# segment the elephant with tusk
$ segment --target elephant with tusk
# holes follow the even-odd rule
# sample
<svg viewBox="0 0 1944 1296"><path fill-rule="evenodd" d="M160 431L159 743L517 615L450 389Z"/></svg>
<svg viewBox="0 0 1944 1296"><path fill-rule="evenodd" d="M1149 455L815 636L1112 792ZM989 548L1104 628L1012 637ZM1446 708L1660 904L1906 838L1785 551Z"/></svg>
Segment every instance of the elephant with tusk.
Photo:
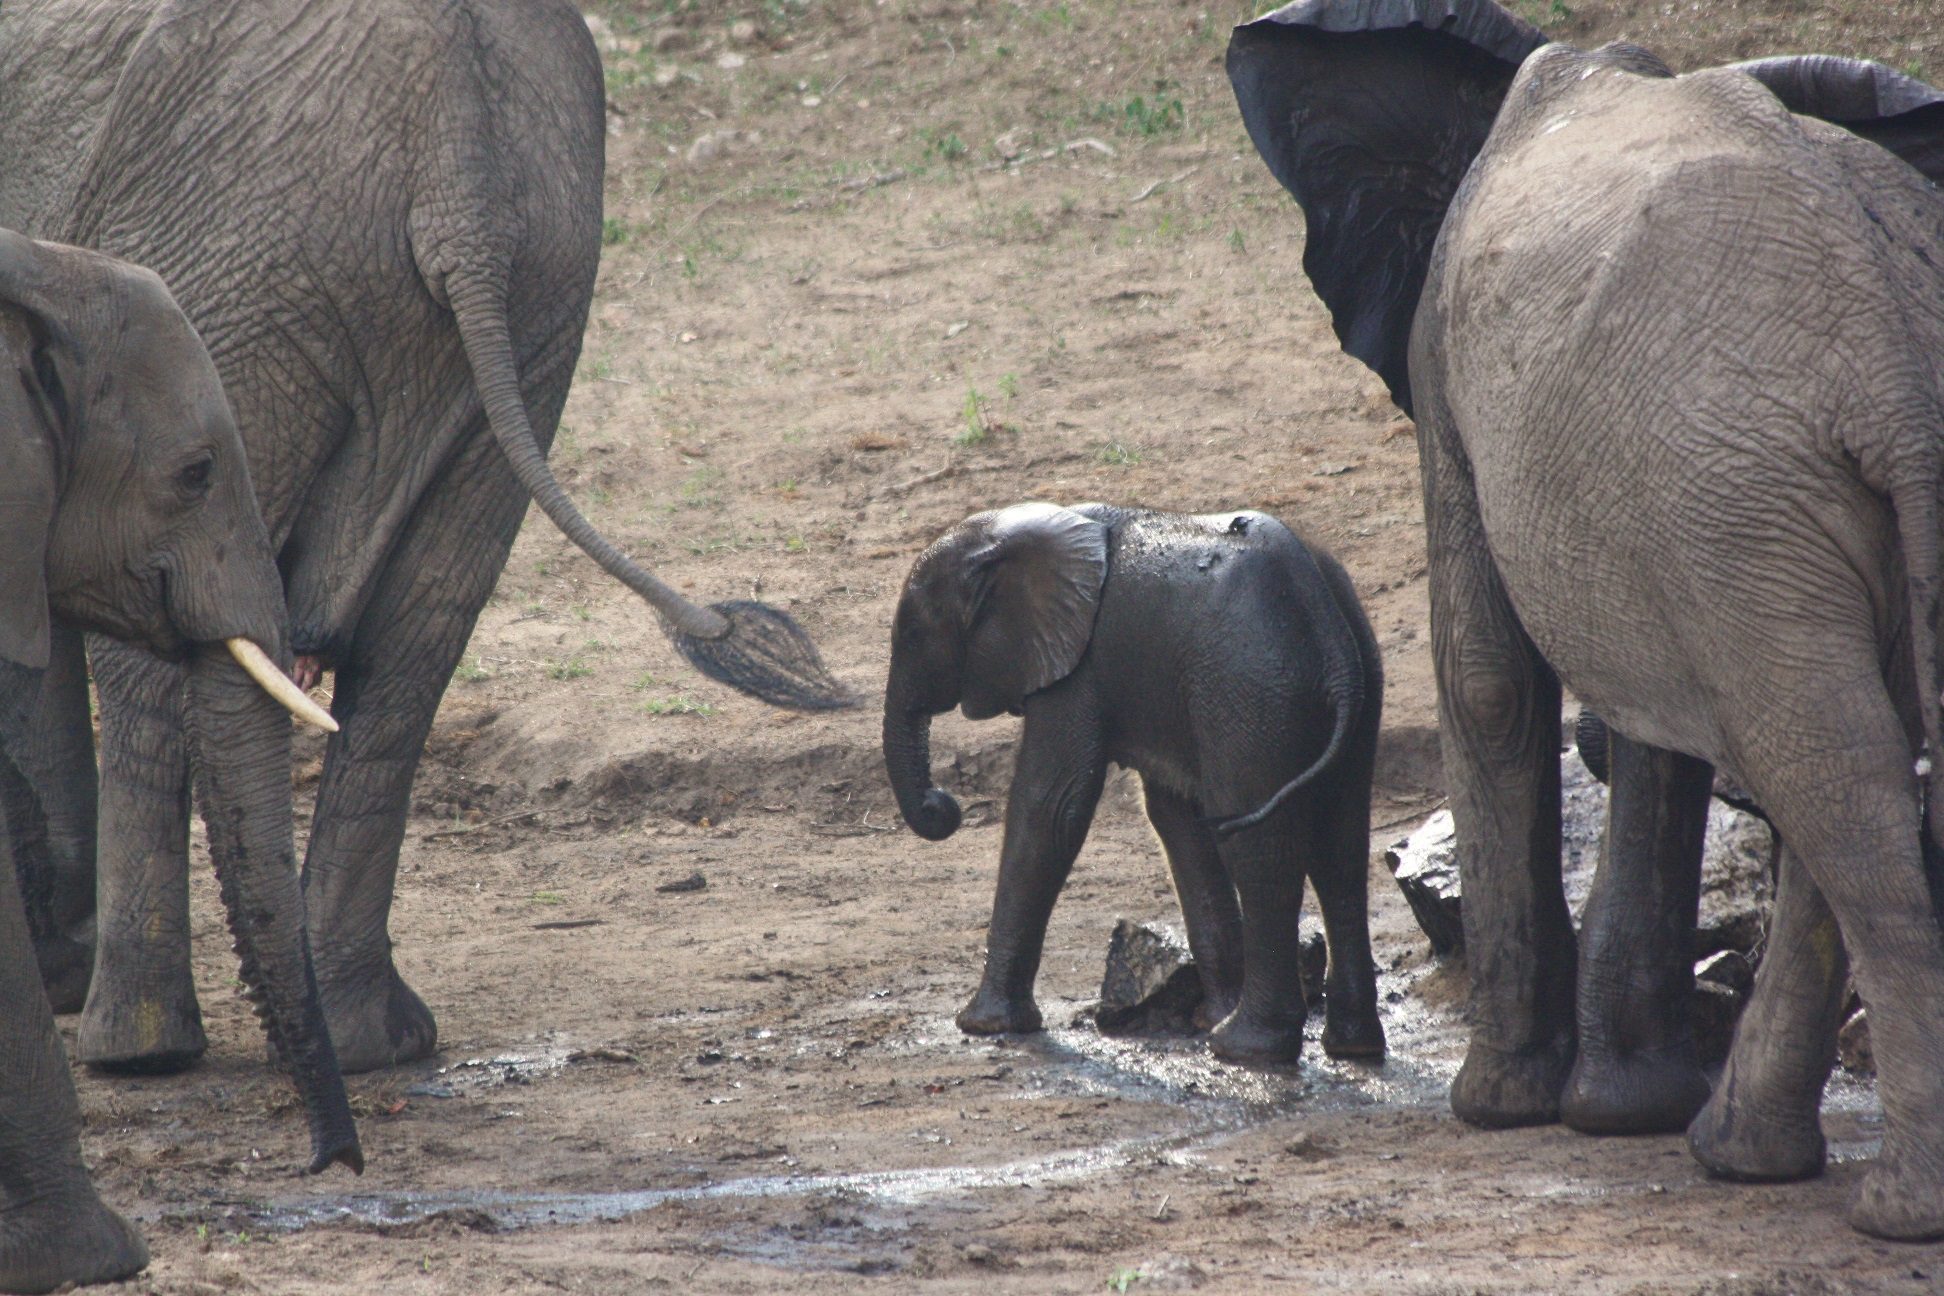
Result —
<svg viewBox="0 0 1944 1296"><path fill-rule="evenodd" d="M164 276L209 346L232 402L286 593L300 685L335 671L334 717L303 871L321 995L347 1071L422 1058L437 1046L435 1017L396 969L389 920L411 786L437 707L531 503L653 610L679 651L702 672L777 705L811 709L850 705L805 632L782 611L752 601L700 606L633 561L580 514L545 459L576 365L600 254L605 120L601 61L578 9L558 0L6 0L0 25L0 221L149 264ZM81 642L58 639L25 765L47 819L51 934L42 946L49 991L66 1011L85 1005L78 1052L91 1064L140 1070L185 1066L205 1048L187 950L183 886L187 781L179 670L106 640L90 644L103 715L96 791ZM84 941L99 890L99 950Z"/></svg>
<svg viewBox="0 0 1944 1296"><path fill-rule="evenodd" d="M292 840L287 709L323 718L273 663L289 652L281 589L230 407L206 350L159 278L99 254L0 231L0 350L10 369L0 388L0 790L0 998L9 1006L0 1016L0 1291L33 1291L124 1276L147 1263L140 1235L96 1197L79 1156L79 1110L40 979L14 866L16 851L45 833L15 763L57 624L114 636L180 664L187 681L186 717L214 861L245 985L303 1100L310 1124L312 1172L337 1162L362 1171L363 1157L312 974Z"/></svg>
<svg viewBox="0 0 1944 1296"><path fill-rule="evenodd" d="M1321 902L1329 950L1323 1047L1332 1056L1380 1057L1384 1049L1367 921L1368 815L1383 682L1376 642L1343 567L1268 515L1251 511L1186 517L1091 504L1068 508L1033 502L972 516L937 541L916 561L897 606L882 742L890 782L906 822L927 840L948 837L961 823L957 801L930 782L930 717L957 706L971 719L1022 713L1026 720L1006 824L983 983L956 1021L976 1035L1041 1028L1033 991L1049 914L1086 836L1110 761L1140 772L1148 815L1164 848L1206 995L1201 1020L1217 1056L1236 1062L1285 1065L1299 1059L1306 1011L1299 967L1298 921L1306 876Z"/></svg>

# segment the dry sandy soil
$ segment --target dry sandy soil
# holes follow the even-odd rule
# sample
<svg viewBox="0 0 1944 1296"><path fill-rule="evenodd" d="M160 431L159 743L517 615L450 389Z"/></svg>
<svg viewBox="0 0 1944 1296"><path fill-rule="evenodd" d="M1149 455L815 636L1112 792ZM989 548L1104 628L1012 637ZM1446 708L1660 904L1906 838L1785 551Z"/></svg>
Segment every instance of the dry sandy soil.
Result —
<svg viewBox="0 0 1944 1296"><path fill-rule="evenodd" d="M1483 1134L1451 1119L1442 1094L1462 1052L1464 968L1434 964L1380 863L1371 876L1392 1054L1381 1069L1308 1059L1298 1072L1265 1076L1212 1064L1196 1039L1110 1042L1087 1024L1113 919L1176 917L1132 777L1118 775L1054 922L1039 991L1052 1031L994 1042L962 1038L950 1018L977 981L1015 725L942 719L935 736L942 777L969 802L966 829L929 845L899 827L875 745L891 608L910 558L960 516L1026 498L1271 509L1333 549L1353 571L1385 650L1390 683L1374 847L1439 797L1413 435L1373 377L1341 355L1300 270L1301 221L1245 140L1220 65L1235 0L742 0L731 6L613 0L607 257L555 466L600 526L681 586L708 598L759 596L792 609L866 705L815 717L768 711L690 672L636 605L540 519L528 527L446 700L418 788L393 924L400 966L440 1016L444 1050L434 1062L351 1081L371 1169L300 1179L303 1125L238 997L211 883L196 879L196 950L213 1048L198 1070L160 1081L78 1075L91 1161L107 1196L142 1220L156 1256L138 1291L1078 1291L1168 1289L1429 1292L1918 1292L1944 1284L1944 1248L1881 1245L1850 1232L1842 1213L1881 1131L1868 1085L1839 1080L1826 1117L1836 1161L1820 1182L1758 1189L1709 1182L1676 1138L1593 1141L1558 1129ZM1832 49L1944 75L1933 2L1544 3L1517 7L1578 42L1628 34L1686 66L1782 50Z"/></svg>

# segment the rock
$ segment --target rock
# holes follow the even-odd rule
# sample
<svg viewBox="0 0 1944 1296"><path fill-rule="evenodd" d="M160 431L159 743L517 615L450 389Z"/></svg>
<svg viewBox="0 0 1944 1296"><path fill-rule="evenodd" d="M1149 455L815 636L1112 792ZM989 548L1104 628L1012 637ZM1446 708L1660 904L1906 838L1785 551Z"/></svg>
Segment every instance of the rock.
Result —
<svg viewBox="0 0 1944 1296"><path fill-rule="evenodd" d="M1392 845L1385 853L1385 861L1419 924L1429 938L1433 952L1439 956L1463 952L1463 933L1460 912L1460 888L1453 819L1449 810L1441 810L1431 815L1416 832Z"/></svg>
<svg viewBox="0 0 1944 1296"><path fill-rule="evenodd" d="M1313 1162L1331 1159L1338 1155L1338 1148L1333 1142L1319 1137L1313 1133L1305 1131L1289 1141L1284 1147L1284 1152L1298 1161Z"/></svg>
<svg viewBox="0 0 1944 1296"><path fill-rule="evenodd" d="M588 14L584 16L584 21L598 49L604 52L613 52L616 47L616 37L609 24L598 15Z"/></svg>
<svg viewBox="0 0 1944 1296"><path fill-rule="evenodd" d="M1697 982L1707 982L1725 987L1744 1000L1752 990L1754 970L1748 958L1737 950L1719 950L1696 963L1695 974Z"/></svg>
<svg viewBox="0 0 1944 1296"><path fill-rule="evenodd" d="M1203 997L1199 976L1185 943L1163 929L1125 919L1118 920L1110 940L1096 1021L1099 1029L1106 1034L1161 1033L1194 1033L1193 1016Z"/></svg>
<svg viewBox="0 0 1944 1296"><path fill-rule="evenodd" d="M1693 1003L1693 1025L1699 1062L1704 1067L1716 1066L1726 1060L1744 998L1724 985L1711 981L1697 981Z"/></svg>
<svg viewBox="0 0 1944 1296"><path fill-rule="evenodd" d="M762 35L761 30L753 20L744 19L734 22L729 29L729 37L732 42L739 45L748 45L757 41Z"/></svg>
<svg viewBox="0 0 1944 1296"><path fill-rule="evenodd" d="M715 64L719 69L731 71L739 69L745 65L746 59L744 55L727 50L716 57Z"/></svg>
<svg viewBox="0 0 1944 1296"><path fill-rule="evenodd" d="M1300 934L1299 964L1306 1006L1313 1007L1323 999L1328 957L1326 936L1321 928L1305 924Z"/></svg>
<svg viewBox="0 0 1944 1296"><path fill-rule="evenodd" d="M1875 1067L1867 1009L1859 1008L1840 1029L1837 1044L1839 1061L1844 1069L1856 1073L1875 1074Z"/></svg>
<svg viewBox="0 0 1944 1296"><path fill-rule="evenodd" d="M706 877L699 871L684 877L659 884L655 889L658 893L685 893L698 892L706 889L707 885Z"/></svg>
<svg viewBox="0 0 1944 1296"><path fill-rule="evenodd" d="M1711 803L1703 861L1702 894L1693 956L1700 959L1725 949L1748 953L1759 946L1770 896L1769 867L1773 838L1767 824L1760 818L1717 801ZM1430 815L1419 829L1387 850L1385 859L1437 955L1462 952L1461 891L1452 818L1448 809ZM1562 754L1562 882L1576 924L1602 855L1608 794L1573 747Z"/></svg>
<svg viewBox="0 0 1944 1296"><path fill-rule="evenodd" d="M689 48L692 42L689 33L679 28L665 28L655 33L650 46L656 54L675 52Z"/></svg>
<svg viewBox="0 0 1944 1296"><path fill-rule="evenodd" d="M720 129L707 132L696 138L687 149L686 160L692 164L705 164L716 160L731 150L737 141L737 132L732 129Z"/></svg>

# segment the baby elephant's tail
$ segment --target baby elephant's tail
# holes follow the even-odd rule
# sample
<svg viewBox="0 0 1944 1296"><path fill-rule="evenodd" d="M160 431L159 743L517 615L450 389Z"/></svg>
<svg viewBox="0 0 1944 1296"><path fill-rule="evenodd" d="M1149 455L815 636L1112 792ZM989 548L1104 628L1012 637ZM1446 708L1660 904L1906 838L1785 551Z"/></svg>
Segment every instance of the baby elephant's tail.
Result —
<svg viewBox="0 0 1944 1296"><path fill-rule="evenodd" d="M1303 568L1294 584L1298 601L1321 643L1326 662L1325 685L1334 707L1334 726L1326 749L1309 767L1283 786L1256 810L1211 824L1219 840L1256 825L1274 813L1288 797L1332 767L1358 722L1366 702L1366 670L1357 637L1314 555L1300 539L1292 538Z"/></svg>

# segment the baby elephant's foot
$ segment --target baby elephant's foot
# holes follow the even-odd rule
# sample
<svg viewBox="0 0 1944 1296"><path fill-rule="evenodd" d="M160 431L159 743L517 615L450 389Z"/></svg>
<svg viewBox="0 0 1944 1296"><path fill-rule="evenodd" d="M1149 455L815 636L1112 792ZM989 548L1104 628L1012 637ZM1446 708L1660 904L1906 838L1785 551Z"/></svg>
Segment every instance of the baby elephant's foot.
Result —
<svg viewBox="0 0 1944 1296"><path fill-rule="evenodd" d="M1561 1120L1571 1129L1593 1135L1676 1133L1687 1129L1710 1095L1709 1083L1699 1067L1691 1040L1665 1049L1643 1050L1623 1055L1608 1051L1598 1054L1584 1047L1576 1060L1561 1101Z"/></svg>
<svg viewBox="0 0 1944 1296"><path fill-rule="evenodd" d="M1762 1117L1746 1104L1734 1103L1725 1084L1704 1106L1687 1131L1690 1151L1713 1176L1741 1182L1783 1182L1811 1178L1823 1172L1827 1147L1814 1107L1787 1118Z"/></svg>
<svg viewBox="0 0 1944 1296"><path fill-rule="evenodd" d="M1455 1115L1470 1124L1489 1129L1507 1128L1552 1123L1558 1120L1559 1100L1575 1050L1571 1035L1561 1035L1535 1048L1513 1051L1501 1050L1474 1039L1451 1089L1450 1100Z"/></svg>
<svg viewBox="0 0 1944 1296"><path fill-rule="evenodd" d="M1885 1157L1867 1173L1849 1217L1851 1225L1864 1233L1895 1241L1932 1241L1944 1236L1944 1179L1935 1173L1921 1173L1893 1157Z"/></svg>
<svg viewBox="0 0 1944 1296"><path fill-rule="evenodd" d="M1382 1059L1386 1046L1384 1031L1374 1004L1366 1002L1354 1008L1337 1011L1337 999L1331 997L1325 1003L1325 1024L1321 1040L1326 1056L1341 1059Z"/></svg>
<svg viewBox="0 0 1944 1296"><path fill-rule="evenodd" d="M1040 1031L1043 1027L1043 1018L1035 1003L1029 998L1009 998L982 986L972 999L955 1017L956 1024L963 1032L973 1035L1025 1034Z"/></svg>
<svg viewBox="0 0 1944 1296"><path fill-rule="evenodd" d="M1267 1025L1254 1020L1238 1008L1210 1031L1210 1048L1216 1057L1226 1062L1250 1066L1290 1066L1299 1061L1303 1040L1303 1021L1299 1019Z"/></svg>

